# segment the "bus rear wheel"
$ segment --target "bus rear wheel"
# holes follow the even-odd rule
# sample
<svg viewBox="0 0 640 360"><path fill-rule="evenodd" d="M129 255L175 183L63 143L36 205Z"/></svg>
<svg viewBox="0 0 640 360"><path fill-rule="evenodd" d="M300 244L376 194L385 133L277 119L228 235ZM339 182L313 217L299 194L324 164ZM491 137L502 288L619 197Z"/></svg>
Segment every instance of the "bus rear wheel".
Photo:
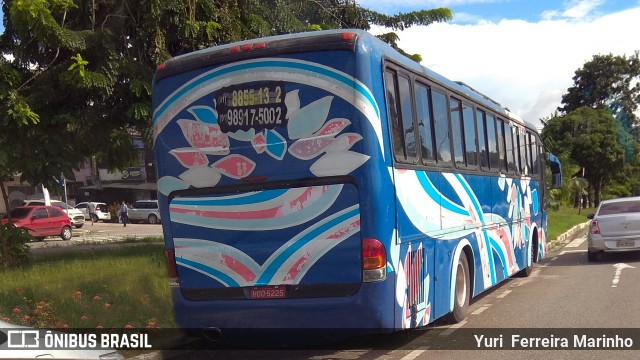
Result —
<svg viewBox="0 0 640 360"><path fill-rule="evenodd" d="M469 266L466 254L462 251L456 267L456 277L454 287L453 299L454 304L453 311L445 317L448 323L458 323L464 320L466 317L470 301L471 287Z"/></svg>

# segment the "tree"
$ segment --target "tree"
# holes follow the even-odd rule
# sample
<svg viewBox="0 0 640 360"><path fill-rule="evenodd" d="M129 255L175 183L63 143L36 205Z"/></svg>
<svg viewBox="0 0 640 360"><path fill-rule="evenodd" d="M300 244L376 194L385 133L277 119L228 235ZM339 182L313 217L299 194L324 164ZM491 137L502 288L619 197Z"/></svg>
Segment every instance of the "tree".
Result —
<svg viewBox="0 0 640 360"><path fill-rule="evenodd" d="M371 24L382 25L395 30L452 19L450 9L425 10L388 16L361 7L353 0L152 0L145 1L47 0L2 0L5 31L0 37L0 47L3 55L11 55L12 60L0 56L0 123L4 127L0 139L0 178L21 174L21 180L54 188L55 178L63 174L72 180L74 168L87 157L95 158L114 170L128 166L136 159L131 140L132 133L142 134L150 146L151 112L151 82L156 66L171 57L208 47L239 40L283 33L335 28L353 28L368 29ZM8 198L3 187L3 198L8 209Z"/></svg>
<svg viewBox="0 0 640 360"><path fill-rule="evenodd" d="M604 110L597 110L587 107L581 107L565 115L554 117L545 122L542 134L545 144L550 145L550 151L559 153L566 152L577 165L585 170L584 176L592 187L595 195L595 206L599 205L603 189L612 179L621 174L624 168L623 154L624 150L616 136L616 127L615 120L611 114Z"/></svg>
<svg viewBox="0 0 640 360"><path fill-rule="evenodd" d="M636 114L640 100L640 63L639 54L637 50L633 56L594 55L591 61L584 64L583 68L577 70L573 78L574 84L561 99L564 106L557 108L565 114L584 106L596 109L607 109L618 121L621 128L619 135L621 143L628 147L625 154L628 161L634 154L629 149L633 147L633 138L639 139L638 127L639 123Z"/></svg>

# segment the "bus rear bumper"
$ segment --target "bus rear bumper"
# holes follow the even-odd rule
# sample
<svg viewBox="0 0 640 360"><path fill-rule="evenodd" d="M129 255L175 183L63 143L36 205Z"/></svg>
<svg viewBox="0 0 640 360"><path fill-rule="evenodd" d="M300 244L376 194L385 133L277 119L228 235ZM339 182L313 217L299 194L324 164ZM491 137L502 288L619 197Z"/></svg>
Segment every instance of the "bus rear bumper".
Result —
<svg viewBox="0 0 640 360"><path fill-rule="evenodd" d="M246 335L282 334L287 339L307 340L312 338L317 340L319 336L328 341L338 340L352 336L377 333L389 333L394 331L395 298L392 291L379 291L388 281L374 284L364 284L360 292L354 296L340 297L257 300L214 300L192 301L184 298L178 288L172 288L176 320L179 326L193 334L221 331L221 339L238 336L247 339ZM367 294L378 294L376 299ZM379 294L390 294L383 298Z"/></svg>

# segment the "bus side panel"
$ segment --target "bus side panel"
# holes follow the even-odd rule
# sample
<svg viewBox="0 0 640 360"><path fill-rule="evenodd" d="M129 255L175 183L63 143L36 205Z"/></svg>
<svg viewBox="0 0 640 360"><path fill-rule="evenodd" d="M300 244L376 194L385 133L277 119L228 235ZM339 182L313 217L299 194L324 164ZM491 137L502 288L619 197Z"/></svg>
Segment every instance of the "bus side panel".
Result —
<svg viewBox="0 0 640 360"><path fill-rule="evenodd" d="M432 318L437 318L451 311L452 305L453 263L460 247L469 246L474 259L468 259L473 263L474 295L478 294L519 271L527 265L528 248L538 224L531 220L531 215L540 211L536 197L538 183L525 178L521 179L448 173L431 173L409 170L396 170L395 175L399 208L403 209L412 227L408 226L399 233L410 235L409 240L420 238L416 234L421 233L425 235L420 241L424 246L435 240L434 272L429 276L437 280L433 285L433 295L429 294L427 298L433 297ZM435 222L427 221L435 215L434 208L440 211L441 227ZM418 245L410 241L413 249ZM412 182L420 185L411 187Z"/></svg>
<svg viewBox="0 0 640 360"><path fill-rule="evenodd" d="M396 291L398 299L397 322L397 328L413 328L426 325L433 321L434 299L433 285L435 262L435 242L433 238L427 235L424 231L440 231L440 205L438 199L429 196L429 192L435 188L440 174L427 174L423 172L417 174L414 170L394 169L397 210L397 225L399 248L399 264L397 268L397 286ZM416 224L411 222L420 217L423 222Z"/></svg>

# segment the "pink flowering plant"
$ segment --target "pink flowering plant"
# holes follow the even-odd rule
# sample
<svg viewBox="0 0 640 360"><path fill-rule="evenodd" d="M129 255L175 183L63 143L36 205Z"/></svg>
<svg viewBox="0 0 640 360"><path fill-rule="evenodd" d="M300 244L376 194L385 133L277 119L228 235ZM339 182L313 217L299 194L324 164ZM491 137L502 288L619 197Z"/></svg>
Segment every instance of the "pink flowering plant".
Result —
<svg viewBox="0 0 640 360"><path fill-rule="evenodd" d="M6 270L0 277L0 320L14 324L40 328L170 328L176 326L171 305L171 299L164 260L163 248L155 244L144 244L131 249L124 249L104 251L82 256L70 254L54 261L38 260L28 269Z"/></svg>

